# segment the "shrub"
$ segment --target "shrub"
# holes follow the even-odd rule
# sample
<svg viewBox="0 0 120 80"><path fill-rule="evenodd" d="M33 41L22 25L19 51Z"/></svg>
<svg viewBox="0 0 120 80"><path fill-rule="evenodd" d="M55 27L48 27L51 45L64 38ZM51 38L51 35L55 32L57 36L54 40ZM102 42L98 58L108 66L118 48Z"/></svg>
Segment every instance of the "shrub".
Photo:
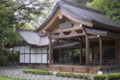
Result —
<svg viewBox="0 0 120 80"><path fill-rule="evenodd" d="M87 74L77 74L69 73L59 72L55 75L58 76L66 77L77 78L88 79L89 75Z"/></svg>
<svg viewBox="0 0 120 80"><path fill-rule="evenodd" d="M88 79L89 78L89 74L77 74L78 77L84 79Z"/></svg>
<svg viewBox="0 0 120 80"><path fill-rule="evenodd" d="M0 53L0 65L2 66L6 66L8 61L8 57L6 56L2 53L1 55Z"/></svg>
<svg viewBox="0 0 120 80"><path fill-rule="evenodd" d="M108 74L108 80L115 80L120 79L120 73L112 73Z"/></svg>
<svg viewBox="0 0 120 80"><path fill-rule="evenodd" d="M27 73L35 74L44 75L52 75L52 72L50 72L46 69L35 69L31 70L25 70L22 72Z"/></svg>
<svg viewBox="0 0 120 80"><path fill-rule="evenodd" d="M94 80L105 80L106 79L106 75L102 74L103 75L94 74Z"/></svg>
<svg viewBox="0 0 120 80"><path fill-rule="evenodd" d="M70 73L58 72L56 75L56 76L67 77L75 78L86 79L86 80L89 79L89 74L76 74ZM120 73L112 73L108 74L108 80L115 80L120 79ZM107 80L106 77L106 75L104 74L100 75L96 74L94 74L94 80Z"/></svg>

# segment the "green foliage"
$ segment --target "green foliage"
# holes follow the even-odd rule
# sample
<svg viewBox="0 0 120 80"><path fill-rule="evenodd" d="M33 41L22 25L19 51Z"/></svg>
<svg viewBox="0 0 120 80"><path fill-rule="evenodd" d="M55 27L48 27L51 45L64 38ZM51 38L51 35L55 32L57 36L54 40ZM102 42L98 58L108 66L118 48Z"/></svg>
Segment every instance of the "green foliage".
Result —
<svg viewBox="0 0 120 80"><path fill-rule="evenodd" d="M24 79L17 79L11 78L0 76L0 80L26 80Z"/></svg>
<svg viewBox="0 0 120 80"><path fill-rule="evenodd" d="M120 73L112 73L108 74L108 80L116 80L120 79Z"/></svg>
<svg viewBox="0 0 120 80"><path fill-rule="evenodd" d="M120 24L120 0L92 0L94 1L86 5L89 7L99 10L104 12L109 19L113 19L111 20L119 24Z"/></svg>
<svg viewBox="0 0 120 80"><path fill-rule="evenodd" d="M0 64L1 66L5 66L9 65L14 64L14 63L19 61L19 54L17 53L13 53L12 51L8 51L4 50L3 53L0 54Z"/></svg>
<svg viewBox="0 0 120 80"><path fill-rule="evenodd" d="M23 25L23 29L27 29L34 30L36 28L32 27L26 23Z"/></svg>
<svg viewBox="0 0 120 80"><path fill-rule="evenodd" d="M16 5L17 9L17 11L15 12L17 12L16 16L17 16L20 22L23 22L31 24L33 27L37 27L39 24L40 23L41 23L47 18L51 11L52 8L53 10L53 1L49 0L16 0L18 4Z"/></svg>
<svg viewBox="0 0 120 80"><path fill-rule="evenodd" d="M68 77L75 78L88 79L89 77L89 75L87 74L79 74L69 73L59 72L55 75L57 76Z"/></svg>
<svg viewBox="0 0 120 80"><path fill-rule="evenodd" d="M94 80L102 80L106 79L106 75L103 74L103 75L94 74Z"/></svg>
<svg viewBox="0 0 120 80"><path fill-rule="evenodd" d="M89 79L89 74L77 74L69 73L59 72L55 75L58 76L67 77L76 78L85 79ZM108 74L108 80L115 80L120 79L120 73L112 73ZM94 80L105 80L107 75L103 74L102 75L94 74Z"/></svg>
<svg viewBox="0 0 120 80"><path fill-rule="evenodd" d="M5 45L10 44L18 43L21 39L21 37L19 37L18 32L17 34L16 28L20 27L16 25L18 24L16 16L14 14L16 10L15 3L16 5L16 2L11 0L0 0L0 53L2 53L2 52L5 47Z"/></svg>
<svg viewBox="0 0 120 80"><path fill-rule="evenodd" d="M22 72L27 73L35 74L44 75L52 75L52 72L50 72L46 69L32 69L34 70L30 69L32 70L25 70Z"/></svg>
<svg viewBox="0 0 120 80"><path fill-rule="evenodd" d="M75 3L80 3L78 4L86 5L88 3L94 1L92 0L69 0Z"/></svg>
<svg viewBox="0 0 120 80"><path fill-rule="evenodd" d="M43 20L47 17L50 12L51 8L53 2L52 2L49 0L43 0L45 1L37 0L0 0L0 54L3 53L3 48L4 50L7 46L5 45L12 45L18 43L20 43L22 40L21 36L19 35L17 29L19 28L32 29L34 29L30 27L27 23L32 22L34 24L35 22L40 23L42 19ZM45 13L47 15L42 15ZM41 17L39 21L39 16ZM38 25L40 24L35 24ZM40 22L37 22L38 21Z"/></svg>
<svg viewBox="0 0 120 80"><path fill-rule="evenodd" d="M8 57L3 54L0 54L0 65L3 66L7 65Z"/></svg>

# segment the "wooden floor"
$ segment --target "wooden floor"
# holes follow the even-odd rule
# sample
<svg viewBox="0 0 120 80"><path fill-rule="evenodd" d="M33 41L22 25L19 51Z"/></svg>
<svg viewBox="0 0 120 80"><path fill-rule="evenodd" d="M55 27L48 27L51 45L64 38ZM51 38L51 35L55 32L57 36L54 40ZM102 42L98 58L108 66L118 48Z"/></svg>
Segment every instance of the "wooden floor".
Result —
<svg viewBox="0 0 120 80"><path fill-rule="evenodd" d="M100 69L100 67L98 66L88 66L90 67L86 66L79 66L75 65L77 66L73 65L51 65L50 68L51 71L64 72L69 72L82 73L97 73Z"/></svg>

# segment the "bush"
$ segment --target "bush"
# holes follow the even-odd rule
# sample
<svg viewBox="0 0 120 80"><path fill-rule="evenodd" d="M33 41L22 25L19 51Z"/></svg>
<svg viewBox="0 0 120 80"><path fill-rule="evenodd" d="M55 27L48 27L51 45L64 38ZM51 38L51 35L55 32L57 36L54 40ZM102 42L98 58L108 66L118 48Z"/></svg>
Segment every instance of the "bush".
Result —
<svg viewBox="0 0 120 80"><path fill-rule="evenodd" d="M78 77L84 79L88 79L89 78L89 74L77 74Z"/></svg>
<svg viewBox="0 0 120 80"><path fill-rule="evenodd" d="M0 53L0 64L1 66L5 66L12 65L9 63L13 63L12 64L19 61L19 54L17 53L14 54L13 51L11 51L3 50L2 52L4 53Z"/></svg>
<svg viewBox="0 0 120 80"><path fill-rule="evenodd" d="M58 72L56 75L56 76L69 77L74 78L75 76L75 74L71 73Z"/></svg>
<svg viewBox="0 0 120 80"><path fill-rule="evenodd" d="M94 74L94 80L105 80L106 79L106 75L102 74L103 75Z"/></svg>
<svg viewBox="0 0 120 80"><path fill-rule="evenodd" d="M2 53L1 55L0 53L0 65L2 66L6 66L8 61L8 57Z"/></svg>
<svg viewBox="0 0 120 80"><path fill-rule="evenodd" d="M46 69L35 69L31 70L25 70L22 72L27 73L35 74L44 75L52 75L52 72L50 72Z"/></svg>
<svg viewBox="0 0 120 80"><path fill-rule="evenodd" d="M66 77L77 78L88 79L89 77L89 75L87 74L77 74L69 73L59 72L55 75L58 76Z"/></svg>
<svg viewBox="0 0 120 80"><path fill-rule="evenodd" d="M66 77L76 78L85 79L89 79L89 74L77 74L69 73L59 72L55 75L57 76ZM108 74L108 80L115 80L120 79L120 73L112 73ZM96 74L94 74L94 80L107 80L106 77L106 75L104 74L100 75Z"/></svg>
<svg viewBox="0 0 120 80"><path fill-rule="evenodd" d="M120 73L112 73L108 74L108 80L115 80L120 79Z"/></svg>

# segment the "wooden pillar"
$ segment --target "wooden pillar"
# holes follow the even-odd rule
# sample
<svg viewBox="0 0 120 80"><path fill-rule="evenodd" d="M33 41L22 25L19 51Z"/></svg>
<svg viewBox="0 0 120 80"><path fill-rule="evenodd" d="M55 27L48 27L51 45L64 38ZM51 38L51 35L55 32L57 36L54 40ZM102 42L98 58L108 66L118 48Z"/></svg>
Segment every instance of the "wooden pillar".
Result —
<svg viewBox="0 0 120 80"><path fill-rule="evenodd" d="M51 63L52 51L52 40L50 36L49 37L49 68L50 70Z"/></svg>
<svg viewBox="0 0 120 80"><path fill-rule="evenodd" d="M118 45L118 40L115 40L115 64L118 64L119 59L117 58L119 57L118 52L118 47L119 43Z"/></svg>
<svg viewBox="0 0 120 80"><path fill-rule="evenodd" d="M82 40L80 40L80 66L82 63Z"/></svg>
<svg viewBox="0 0 120 80"><path fill-rule="evenodd" d="M90 65L89 64L89 41L87 33L85 37L86 37L86 66Z"/></svg>
<svg viewBox="0 0 120 80"><path fill-rule="evenodd" d="M60 64L61 52L60 47L59 49L59 62Z"/></svg>
<svg viewBox="0 0 120 80"><path fill-rule="evenodd" d="M99 47L100 59L100 66L102 66L102 39L103 38L99 37Z"/></svg>

